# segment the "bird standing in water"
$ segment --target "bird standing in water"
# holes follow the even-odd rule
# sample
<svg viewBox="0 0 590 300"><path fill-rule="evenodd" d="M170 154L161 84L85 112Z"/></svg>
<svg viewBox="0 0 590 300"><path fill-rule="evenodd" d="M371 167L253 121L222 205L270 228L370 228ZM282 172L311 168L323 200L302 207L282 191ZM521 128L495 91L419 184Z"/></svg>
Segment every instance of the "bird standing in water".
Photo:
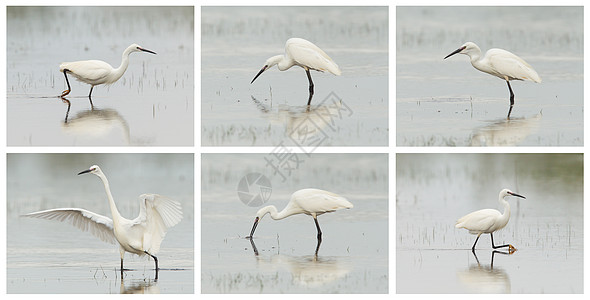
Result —
<svg viewBox="0 0 590 300"><path fill-rule="evenodd" d="M121 64L118 68L114 68L109 64L103 61L97 60L90 60L71 62L65 62L60 65L60 72L63 72L65 77L68 88L67 90L63 91L61 97L63 97L69 94L71 90L67 74L70 74L80 81L92 85L88 96L90 99L94 86L104 84L112 84L119 80L125 72L129 64L129 55L134 52L145 52L155 54L155 52L143 48L136 44L132 44L123 52Z"/></svg>
<svg viewBox="0 0 590 300"><path fill-rule="evenodd" d="M306 72L309 83L309 96L307 105L309 106L314 93L314 85L311 77L310 70L314 70L322 72L326 71L326 70L335 75L341 75L341 71L337 64L322 50L314 44L302 38L290 38L285 45L285 54L271 57L265 62L265 64L251 82L251 84L265 71L277 64L280 71L284 71L296 65L302 67Z"/></svg>

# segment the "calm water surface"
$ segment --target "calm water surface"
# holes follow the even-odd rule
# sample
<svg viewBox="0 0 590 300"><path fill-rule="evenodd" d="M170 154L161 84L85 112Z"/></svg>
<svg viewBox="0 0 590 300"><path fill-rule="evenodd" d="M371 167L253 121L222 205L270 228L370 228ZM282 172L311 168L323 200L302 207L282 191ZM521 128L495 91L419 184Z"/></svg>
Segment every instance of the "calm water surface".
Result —
<svg viewBox="0 0 590 300"><path fill-rule="evenodd" d="M383 146L388 144L388 109L389 105L388 60L388 7L203 7L201 11L202 64L201 73L201 108L202 120L201 137L203 145L261 145L268 146L281 144L297 145L297 139L290 139L292 132L314 129L313 138L318 139L321 146L373 145ZM343 76L335 76L329 73L312 72L315 90L311 111L307 111L308 81L302 68L297 67L281 72L275 67L262 74L254 83L250 83L269 57L284 53L285 42L291 37L301 37L313 42L327 53L341 68Z"/></svg>
<svg viewBox="0 0 590 300"><path fill-rule="evenodd" d="M202 159L201 250L201 292L206 293L385 293L389 292L388 213L388 169L387 154L313 154L288 175L285 181L278 175L273 175L273 169L266 165L265 154L203 154ZM317 246L316 230L312 217L305 215L294 215L282 220L276 221L267 216L258 223L253 244L245 238L250 232L258 207L250 207L241 202L237 194L238 184L242 177L251 172L263 173L270 180L273 192L267 204L276 205L279 211L287 204L292 193L301 188L315 187L335 192L345 197L355 206L351 209L325 214L318 218L323 234L323 239L316 257L314 254Z"/></svg>
<svg viewBox="0 0 590 300"><path fill-rule="evenodd" d="M398 7L396 18L396 86L397 123L396 144L401 146L583 146L583 7ZM465 55L456 55L444 60L443 58L468 41L475 42L484 52L492 48L505 49L521 57L533 66L542 79L542 83L512 81L511 85L515 95L515 101L510 120L506 119L509 109L509 92L504 81L474 69Z"/></svg>
<svg viewBox="0 0 590 300"><path fill-rule="evenodd" d="M8 7L7 12L7 144L13 146L69 146L73 145L106 146L149 145L172 146L189 146L194 144L194 7ZM59 64L63 62L93 59L103 60L115 67L119 67L122 52L133 42L158 53L154 55L142 52L131 54L128 69L119 81L109 86L98 86L94 88L91 102L87 96L91 86L77 81L70 75L71 92L65 100L58 97L67 87L63 74L59 72Z"/></svg>
<svg viewBox="0 0 590 300"><path fill-rule="evenodd" d="M583 156L577 154L398 154L396 161L397 166L396 233L396 276L398 293L583 293L584 246L583 213ZM519 250L512 254L492 252L489 234L481 235L475 255L470 250L476 236L469 234L467 230L454 228L456 220L466 214L484 208L502 209L497 195L504 187L526 196L526 200L514 197L506 198L511 207L510 221L504 229L493 234L495 244L511 243Z"/></svg>
<svg viewBox="0 0 590 300"><path fill-rule="evenodd" d="M9 154L7 161L7 293L194 293L194 171L192 154ZM156 193L167 196L181 203L183 212L183 220L169 230L158 254L160 273L156 281L153 260L129 254L125 255L125 267L133 270L125 272L122 281L119 274L120 258L118 246L105 243L89 233L81 231L68 223L39 219L21 218L21 214L53 208L78 207L106 216L111 216L103 185L96 176L76 176L79 171L87 169L91 164L99 164L109 180L113 196L121 215L129 219L139 215L139 195L143 193Z"/></svg>

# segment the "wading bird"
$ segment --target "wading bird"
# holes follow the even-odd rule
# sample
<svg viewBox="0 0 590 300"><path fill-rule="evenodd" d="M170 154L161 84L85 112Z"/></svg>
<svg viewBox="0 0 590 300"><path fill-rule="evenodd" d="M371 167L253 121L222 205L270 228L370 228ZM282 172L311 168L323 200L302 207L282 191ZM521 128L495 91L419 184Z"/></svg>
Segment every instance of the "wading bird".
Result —
<svg viewBox="0 0 590 300"><path fill-rule="evenodd" d="M318 189L302 189L293 193L289 202L285 208L280 212L277 211L276 207L272 205L261 208L257 213L254 224L251 230L250 236L246 238L252 238L259 221L267 214L270 214L271 218L275 220L280 220L292 215L304 213L313 217L317 230L317 238L320 242L322 238L322 233L316 217L322 214L335 211L341 209L349 209L353 207L351 203L343 197L334 193Z"/></svg>
<svg viewBox="0 0 590 300"><path fill-rule="evenodd" d="M477 234L476 240L472 247L473 252L479 238L483 233L489 233L491 237L492 248L494 249L508 247L510 251L516 250L512 245L508 244L497 246L494 245L493 238L493 232L494 232L503 228L507 225L510 217L510 205L504 198L507 196L514 196L527 199L523 196L515 193L507 189L503 189L499 194L499 198L498 200L504 207L504 213L501 214L498 210L492 209L484 209L473 212L462 217L456 223L456 228L465 228L472 234Z"/></svg>
<svg viewBox="0 0 590 300"><path fill-rule="evenodd" d="M478 70L493 75L506 81L510 92L510 106L514 106L514 95L509 81L514 80L527 80L540 83L541 79L535 70L525 61L512 53L502 49L491 49L487 51L484 57L481 57L481 50L474 42L467 42L459 48L445 57L445 59L458 53L469 56L472 66Z"/></svg>
<svg viewBox="0 0 590 300"><path fill-rule="evenodd" d="M341 71L337 64L322 50L314 44L304 39L298 38L290 38L285 45L285 54L274 56L266 60L265 64L251 82L251 85L263 72L277 64L280 71L284 71L296 65L302 67L306 72L309 83L309 97L307 105L310 105L312 97L314 93L314 85L311 77L310 70L314 70L322 72L326 71L326 70L335 75L341 75Z"/></svg>
<svg viewBox="0 0 590 300"><path fill-rule="evenodd" d="M138 217L132 220L126 219L120 215L112 196L107 178L97 165L93 165L88 170L82 171L78 175L90 173L99 177L104 185L113 219L79 208L59 208L30 213L23 216L60 221L68 221L73 225L84 231L89 231L103 241L113 243L118 242L120 251L121 263L121 274L123 274L123 262L125 251L139 256L148 255L155 260L156 278L158 273L158 261L155 255L159 251L161 243L169 228L179 223L182 218L181 203L156 194L143 194L139 197L140 201L140 212Z"/></svg>
<svg viewBox="0 0 590 300"><path fill-rule="evenodd" d="M60 72L63 72L65 77L68 88L67 90L63 91L61 97L63 97L69 94L71 90L67 74L72 74L77 80L92 85L88 96L90 99L94 86L104 84L110 84L114 83L122 77L129 65L129 55L134 52L146 52L156 54L155 52L143 48L136 44L132 44L123 52L120 66L116 69L106 62L98 60L90 60L71 62L65 62L60 65Z"/></svg>

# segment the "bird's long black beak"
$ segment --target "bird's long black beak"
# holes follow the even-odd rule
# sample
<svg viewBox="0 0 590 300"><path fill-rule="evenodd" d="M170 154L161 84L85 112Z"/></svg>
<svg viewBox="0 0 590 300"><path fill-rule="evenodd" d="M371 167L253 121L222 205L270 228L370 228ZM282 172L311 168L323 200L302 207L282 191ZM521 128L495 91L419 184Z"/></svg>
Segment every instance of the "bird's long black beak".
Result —
<svg viewBox="0 0 590 300"><path fill-rule="evenodd" d="M144 48L138 47L139 50L150 53L154 54L158 54L155 52Z"/></svg>
<svg viewBox="0 0 590 300"><path fill-rule="evenodd" d="M89 170L85 170L78 173L77 175L81 175L84 174L89 173L93 170L91 169L87 169Z"/></svg>
<svg viewBox="0 0 590 300"><path fill-rule="evenodd" d="M509 192L507 193L513 196L519 197L525 199L527 198L523 196L515 193Z"/></svg>
<svg viewBox="0 0 590 300"><path fill-rule="evenodd" d="M253 235L257 226L258 222L259 222L259 218L257 217L256 216L255 221L251 230L250 236L246 237L248 239L253 239Z"/></svg>
<svg viewBox="0 0 590 300"><path fill-rule="evenodd" d="M464 46L462 47L461 47L448 55L443 59L445 59L451 56L461 52L462 51L467 47Z"/></svg>
<svg viewBox="0 0 590 300"><path fill-rule="evenodd" d="M268 65L265 65L254 78L251 82L251 84L265 71L268 67Z"/></svg>

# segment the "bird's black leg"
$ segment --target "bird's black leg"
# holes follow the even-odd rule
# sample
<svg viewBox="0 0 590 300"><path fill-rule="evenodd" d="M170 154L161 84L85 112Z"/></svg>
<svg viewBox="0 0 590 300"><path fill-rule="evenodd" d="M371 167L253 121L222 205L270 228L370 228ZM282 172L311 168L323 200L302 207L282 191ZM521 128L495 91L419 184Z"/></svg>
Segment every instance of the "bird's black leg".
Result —
<svg viewBox="0 0 590 300"><path fill-rule="evenodd" d="M509 111L507 117L508 121L510 119L510 115L513 108L512 104L509 108Z"/></svg>
<svg viewBox="0 0 590 300"><path fill-rule="evenodd" d="M69 70L65 69L64 70L63 72L66 80L66 81L68 88L67 90L63 91L61 97L63 97L69 94L71 90L68 78L66 72Z"/></svg>
<svg viewBox="0 0 590 300"><path fill-rule="evenodd" d="M121 263L120 267L121 271L121 278L123 278L123 269L124 271L123 266L123 258L121 258Z"/></svg>
<svg viewBox="0 0 590 300"><path fill-rule="evenodd" d="M155 280L159 279L158 278L158 274L159 270L157 257L151 254L146 251L143 252L149 255L154 259L155 263L155 273L156 271Z"/></svg>
<svg viewBox="0 0 590 300"><path fill-rule="evenodd" d="M314 215L314 219L317 230L318 231L317 236L318 241L320 241L321 243L322 237L322 233L318 222L316 217Z"/></svg>
<svg viewBox="0 0 590 300"><path fill-rule="evenodd" d="M511 88L511 86L508 80L506 81L509 88L510 94L510 106L512 107L514 104L514 94Z"/></svg>
<svg viewBox="0 0 590 300"><path fill-rule="evenodd" d="M157 257L151 254L146 251L143 252L149 255L154 259L155 263L155 268L157 272L159 270L158 266L158 262Z"/></svg>
<svg viewBox="0 0 590 300"><path fill-rule="evenodd" d="M512 251L514 249L515 249L512 245L508 244L496 246L494 244L493 237L493 233L490 233L492 245L493 250L494 249L507 247Z"/></svg>
<svg viewBox="0 0 590 300"><path fill-rule="evenodd" d="M314 86L309 69L306 69L306 73L308 78L309 84L309 96L308 103L307 105L309 106L311 102L314 92ZM316 223L317 225L317 220Z"/></svg>
<svg viewBox="0 0 590 300"><path fill-rule="evenodd" d="M479 238L481 235L481 233L479 234L478 235L475 242L472 247L472 251L475 251L475 247L477 243Z"/></svg>
<svg viewBox="0 0 590 300"><path fill-rule="evenodd" d="M94 85L92 85L88 96L89 98L90 99L91 99L91 95L93 90Z"/></svg>
<svg viewBox="0 0 590 300"><path fill-rule="evenodd" d="M315 252L315 256L317 259L317 257L320 247L322 241L321 238L317 240L317 244Z"/></svg>

